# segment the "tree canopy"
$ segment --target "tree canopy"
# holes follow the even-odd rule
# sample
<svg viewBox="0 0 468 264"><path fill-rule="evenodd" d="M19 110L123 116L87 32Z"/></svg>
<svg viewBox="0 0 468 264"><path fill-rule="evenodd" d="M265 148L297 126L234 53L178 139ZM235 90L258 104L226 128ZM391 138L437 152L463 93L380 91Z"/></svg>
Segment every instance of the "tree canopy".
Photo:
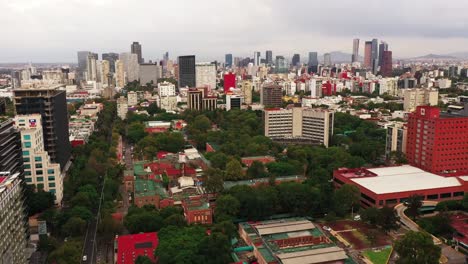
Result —
<svg viewBox="0 0 468 264"><path fill-rule="evenodd" d="M396 241L394 247L400 258L397 261L398 264L411 264L415 263L434 264L438 264L441 254L441 248L435 245L430 235L422 232L409 231L400 239Z"/></svg>

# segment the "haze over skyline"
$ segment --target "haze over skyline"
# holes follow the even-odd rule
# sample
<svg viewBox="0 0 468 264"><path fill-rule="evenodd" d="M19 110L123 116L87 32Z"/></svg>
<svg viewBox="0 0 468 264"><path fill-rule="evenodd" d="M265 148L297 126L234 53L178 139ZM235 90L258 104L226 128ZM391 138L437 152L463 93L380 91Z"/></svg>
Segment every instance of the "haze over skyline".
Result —
<svg viewBox="0 0 468 264"><path fill-rule="evenodd" d="M253 56L253 51L261 51L263 58L265 50L272 50L274 56L281 54L289 58L294 53L300 53L303 61L308 51L328 52L341 51L351 54L353 38L361 38L360 55L363 55L364 41L374 38L386 41L396 57L415 57L431 53L444 54L468 50L468 23L465 15L468 11L468 1L460 0L437 1L433 0L394 1L376 0L332 1L301 0L285 1L277 0L241 1L211 0L190 1L110 0L36 0L0 0L2 11L0 18L5 38L0 43L0 62L76 62L76 51L87 50L99 53L108 52L129 52L132 41L138 41L142 44L143 56L147 60L161 59L164 51L169 51L171 58L185 54L195 54L198 60L224 60L224 53L231 53L235 56Z"/></svg>

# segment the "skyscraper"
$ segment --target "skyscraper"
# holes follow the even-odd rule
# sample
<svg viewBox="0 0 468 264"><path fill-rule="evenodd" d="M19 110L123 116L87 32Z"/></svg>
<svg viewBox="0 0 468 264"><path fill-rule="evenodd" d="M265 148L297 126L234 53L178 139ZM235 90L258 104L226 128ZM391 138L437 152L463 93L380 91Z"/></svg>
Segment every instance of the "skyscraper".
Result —
<svg viewBox="0 0 468 264"><path fill-rule="evenodd" d="M273 64L273 59L272 52L271 50L267 50L265 56L266 60L266 64L271 65Z"/></svg>
<svg viewBox="0 0 468 264"><path fill-rule="evenodd" d="M372 41L367 41L365 42L364 57L364 67L369 69L370 68L372 67Z"/></svg>
<svg viewBox="0 0 468 264"><path fill-rule="evenodd" d="M77 78L77 82L85 78L84 74L87 70L87 65L88 55L92 52L86 51L78 51L77 54L78 61L78 65L77 72L78 70Z"/></svg>
<svg viewBox="0 0 468 264"><path fill-rule="evenodd" d="M392 75L392 51L389 51L387 50L383 52L381 70L381 75L384 77L391 77Z"/></svg>
<svg viewBox="0 0 468 264"><path fill-rule="evenodd" d="M63 171L71 156L71 147L69 139L68 120L68 116L65 90L58 90L65 85L58 85L54 86L26 89L18 89L14 90L14 99L15 111L17 115L40 114L42 117L43 134L45 149L50 155L52 162L59 163L62 171Z"/></svg>
<svg viewBox="0 0 468 264"><path fill-rule="evenodd" d="M292 63L291 63L293 67L299 66L300 62L300 55L298 54L294 54L292 58Z"/></svg>
<svg viewBox="0 0 468 264"><path fill-rule="evenodd" d="M226 54L225 57L225 66L228 67L232 67L233 59L233 58L232 54Z"/></svg>
<svg viewBox="0 0 468 264"><path fill-rule="evenodd" d="M97 79L97 67L96 63L97 59L97 54L93 53L89 53L87 57L87 61L86 68L87 66L86 75L86 80L89 81L96 81Z"/></svg>
<svg viewBox="0 0 468 264"><path fill-rule="evenodd" d="M142 57L142 48L141 44L138 43L140 42L133 42L131 45L131 53L136 54L137 54L138 59L138 63L140 64L144 62L144 59Z"/></svg>
<svg viewBox="0 0 468 264"><path fill-rule="evenodd" d="M109 62L109 68L110 72L115 73L115 60L116 62L119 58L119 55L116 53L103 53L102 56L102 60L105 60Z"/></svg>
<svg viewBox="0 0 468 264"><path fill-rule="evenodd" d="M119 60L123 63L124 67L124 71L126 75L126 78L127 82L131 82L139 79L139 70L138 55L133 53L121 53L119 56Z"/></svg>
<svg viewBox="0 0 468 264"><path fill-rule="evenodd" d="M309 56L308 63L309 66L318 66L318 53L316 52L309 52Z"/></svg>
<svg viewBox="0 0 468 264"><path fill-rule="evenodd" d="M359 41L361 41L357 38L353 40L353 49L352 58L352 62L358 62L359 56Z"/></svg>
<svg viewBox="0 0 468 264"><path fill-rule="evenodd" d="M254 51L254 66L259 66L260 64L260 56L261 56L260 52L256 51L255 53Z"/></svg>
<svg viewBox="0 0 468 264"><path fill-rule="evenodd" d="M378 41L377 39L373 39L372 42L372 53L371 51L372 57L372 70L373 74L377 74L378 66L379 65L378 62L379 57L378 50Z"/></svg>
<svg viewBox="0 0 468 264"><path fill-rule="evenodd" d="M195 59L195 55L189 55L185 56L179 56L178 58L179 76L178 80L179 88L182 87L195 87L196 85L196 80Z"/></svg>
<svg viewBox="0 0 468 264"><path fill-rule="evenodd" d="M288 70L284 56L276 56L275 69L277 74L278 73L286 73Z"/></svg>
<svg viewBox="0 0 468 264"><path fill-rule="evenodd" d="M331 54L329 53L325 53L324 56L324 66L332 66Z"/></svg>
<svg viewBox="0 0 468 264"><path fill-rule="evenodd" d="M382 41L379 46L379 56L378 61L379 59L378 64L380 66L382 66L383 62L383 56L385 51L388 51L388 45L387 43Z"/></svg>

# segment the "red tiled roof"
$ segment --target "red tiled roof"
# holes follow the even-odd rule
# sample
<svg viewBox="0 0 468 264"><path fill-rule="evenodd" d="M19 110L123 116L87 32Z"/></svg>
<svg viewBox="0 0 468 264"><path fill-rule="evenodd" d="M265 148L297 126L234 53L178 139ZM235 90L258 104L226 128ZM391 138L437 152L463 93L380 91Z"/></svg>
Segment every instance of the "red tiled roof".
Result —
<svg viewBox="0 0 468 264"><path fill-rule="evenodd" d="M150 232L152 233L135 234L131 235L119 236L117 239L118 248L117 253L117 264L134 264L137 257L140 256L145 256L149 257L153 261L155 261L154 256L154 251L158 245L158 238L156 232Z"/></svg>
<svg viewBox="0 0 468 264"><path fill-rule="evenodd" d="M7 179L9 177L0 177L0 183L1 183Z"/></svg>

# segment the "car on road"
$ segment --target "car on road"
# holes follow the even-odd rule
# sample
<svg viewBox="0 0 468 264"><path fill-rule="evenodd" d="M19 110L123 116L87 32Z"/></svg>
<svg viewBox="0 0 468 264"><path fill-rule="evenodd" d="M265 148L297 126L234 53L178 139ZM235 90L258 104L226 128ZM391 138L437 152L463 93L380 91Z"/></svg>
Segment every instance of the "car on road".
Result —
<svg viewBox="0 0 468 264"><path fill-rule="evenodd" d="M361 220L361 216L359 215L355 215L354 218L355 221L360 221Z"/></svg>
<svg viewBox="0 0 468 264"><path fill-rule="evenodd" d="M87 261L87 255L84 255L82 259L82 261Z"/></svg>
<svg viewBox="0 0 468 264"><path fill-rule="evenodd" d="M327 226L323 226L323 229L330 232L332 229L331 228Z"/></svg>

